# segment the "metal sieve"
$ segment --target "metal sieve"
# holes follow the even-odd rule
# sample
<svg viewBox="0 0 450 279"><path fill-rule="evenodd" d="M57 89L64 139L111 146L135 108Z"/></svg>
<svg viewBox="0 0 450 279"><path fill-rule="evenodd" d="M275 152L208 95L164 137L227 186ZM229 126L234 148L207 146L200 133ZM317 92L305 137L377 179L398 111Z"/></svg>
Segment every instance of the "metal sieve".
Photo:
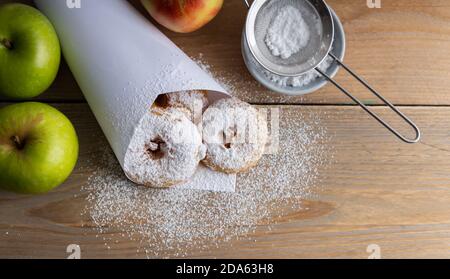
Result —
<svg viewBox="0 0 450 279"><path fill-rule="evenodd" d="M299 76L311 70L315 70L361 107L369 114L396 136L403 141L407 143L416 143L420 140L421 134L419 129L416 124L400 111L396 107L373 88L340 60L330 52L333 44L334 32L334 25L331 12L324 0L255 0L252 2L249 0L243 0L249 9L246 21L245 30L245 39L251 54L258 64L268 71L277 75L285 77L292 77ZM292 6L300 10L305 21L312 31L307 45L298 52L286 59L281 58L272 54L265 42L265 37L270 24L276 12L288 5ZM381 118L367 106L332 78L317 67L327 58L328 55L380 100L398 115L410 126L414 129L416 135L414 139L408 139Z"/></svg>

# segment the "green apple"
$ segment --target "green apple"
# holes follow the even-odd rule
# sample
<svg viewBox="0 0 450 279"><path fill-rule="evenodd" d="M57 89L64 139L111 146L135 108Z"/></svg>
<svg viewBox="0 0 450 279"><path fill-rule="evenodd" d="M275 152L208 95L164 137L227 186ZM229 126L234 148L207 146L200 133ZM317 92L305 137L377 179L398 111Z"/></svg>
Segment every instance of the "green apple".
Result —
<svg viewBox="0 0 450 279"><path fill-rule="evenodd" d="M0 5L0 94L12 98L21 99L34 97L44 92L53 82L57 74L60 65L61 53L59 41L55 31L51 23L41 12L34 8L23 4L14 3L8 4Z"/></svg>
<svg viewBox="0 0 450 279"><path fill-rule="evenodd" d="M47 192L63 183L74 169L78 156L78 139L73 124L60 111L46 104L31 102L7 106L0 109L0 188L10 191L27 194L37 194Z"/></svg>

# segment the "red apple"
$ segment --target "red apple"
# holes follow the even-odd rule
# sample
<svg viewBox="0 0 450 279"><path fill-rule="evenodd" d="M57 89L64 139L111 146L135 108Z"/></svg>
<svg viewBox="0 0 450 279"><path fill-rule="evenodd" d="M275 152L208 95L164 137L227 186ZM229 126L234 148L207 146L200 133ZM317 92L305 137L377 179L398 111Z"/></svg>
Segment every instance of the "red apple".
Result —
<svg viewBox="0 0 450 279"><path fill-rule="evenodd" d="M173 31L181 33L189 33L198 30L212 20L219 12L223 4L223 0L141 0L142 3L153 18L160 24Z"/></svg>

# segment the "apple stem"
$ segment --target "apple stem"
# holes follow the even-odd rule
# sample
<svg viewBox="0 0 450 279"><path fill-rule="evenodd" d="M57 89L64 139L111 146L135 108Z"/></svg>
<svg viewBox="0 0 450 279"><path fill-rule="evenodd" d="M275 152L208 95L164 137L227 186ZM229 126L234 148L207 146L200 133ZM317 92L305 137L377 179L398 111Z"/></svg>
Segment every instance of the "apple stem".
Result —
<svg viewBox="0 0 450 279"><path fill-rule="evenodd" d="M3 40L2 38L1 44L8 49L12 49L12 42L9 40L5 38Z"/></svg>
<svg viewBox="0 0 450 279"><path fill-rule="evenodd" d="M24 148L24 143L20 138L20 137L16 135L11 138L11 139L14 143L16 147L16 148L20 150Z"/></svg>

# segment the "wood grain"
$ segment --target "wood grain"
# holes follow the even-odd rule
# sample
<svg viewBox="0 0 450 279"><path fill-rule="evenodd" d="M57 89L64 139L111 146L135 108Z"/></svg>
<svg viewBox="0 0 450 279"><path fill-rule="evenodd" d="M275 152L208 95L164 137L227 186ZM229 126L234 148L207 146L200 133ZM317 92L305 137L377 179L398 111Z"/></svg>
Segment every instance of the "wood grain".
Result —
<svg viewBox="0 0 450 279"><path fill-rule="evenodd" d="M382 9L368 9L366 1L344 0L329 0L328 2L342 19L347 35L347 47L346 62L395 104L412 105L449 105L450 71L450 2L443 0L412 0L382 1ZM168 36L190 56L198 59L202 53L205 62L211 65L213 72L236 86L240 98L253 103L298 103L349 104L350 100L332 86L328 86L317 92L306 97L285 98L275 95L258 85L247 72L241 57L240 45L246 10L241 0L226 0L223 10L215 20L200 31L190 34L176 34L161 28ZM63 100L82 101L83 97L67 67L64 63L61 68L61 72L54 84L40 99L47 101L59 101ZM366 103L370 104L379 103L369 95L353 80L347 75L341 72L337 79ZM131 0L135 5L145 14L138 0ZM32 0L19 0L31 4ZM1 4L12 0L1 0Z"/></svg>
<svg viewBox="0 0 450 279"><path fill-rule="evenodd" d="M366 249L369 244L380 245L382 258L450 258L450 98L449 92L450 84L450 2L445 0L382 0L382 9L368 9L366 1L344 0L327 0L343 21L347 36L346 62L359 72L388 98L397 104L419 124L424 135L421 143L414 145L402 144L356 107L348 106L349 100L330 85L306 97L285 98L272 94L257 84L248 73L241 59L240 41L246 10L241 0L226 0L223 11L215 20L200 31L190 34L177 34L160 29L189 55L211 65L212 72L234 85L242 99L257 104L275 104L285 114L290 111L293 117L282 121L301 121L301 115L306 111L320 115L331 139L323 144L334 151L334 161L328 163L321 171L321 182L316 189L316 198L301 201L305 210L290 212L269 222L262 222L254 234L204 251L191 250L187 252L191 257L289 258L368 258ZM99 157L103 152L106 141L67 65L63 62L58 76L51 88L37 99L56 104L74 123L80 138L81 152L77 168L65 184L48 194L40 196L22 196L0 191L0 258L66 258L66 246L73 243L81 245L83 258L143 258L144 254L137 251L139 244L121 236L119 231L99 235L88 216L81 213L86 204L85 196L79 191L93 173L95 162L91 158ZM361 92L361 87L342 72L336 77L352 91ZM373 107L376 111L392 120L392 115L383 107ZM361 94L361 98L368 104L378 104L368 94ZM130 0L145 15L138 0ZM277 104L309 104L305 106L281 106ZM109 243L117 242L107 249L104 238L110 239ZM18 1L0 0L0 4ZM399 120L393 120L396 126L401 126ZM30 5L32 0L19 0Z"/></svg>
<svg viewBox="0 0 450 279"><path fill-rule="evenodd" d="M304 210L289 213L282 217L260 225L256 233L243 240L237 239L204 252L193 250L188 252L191 257L274 258L368 258L366 249L369 244L380 245L382 258L450 258L450 121L450 108L442 107L436 108L409 107L404 109L423 128L424 140L417 145L407 145L399 142L357 108L345 106L278 106L281 110L282 121L301 121L301 115L306 113L319 114L331 138L326 144L334 150L335 161L328 163L321 172L321 182L316 189L316 198L304 201ZM146 255L137 252L138 244L120 236L120 232L98 235L87 215L80 215L87 201L79 190L93 172L93 163L90 158L99 156L107 143L98 125L86 104L63 104L57 105L73 122L80 137L81 153L77 168L69 180L62 186L48 194L40 196L23 196L0 191L0 257L15 258L66 258L66 246L73 243L81 245L83 258L140 258ZM110 238L111 248L107 249L103 238ZM385 108L376 107L377 112L384 114ZM288 113L292 118L282 117Z"/></svg>

